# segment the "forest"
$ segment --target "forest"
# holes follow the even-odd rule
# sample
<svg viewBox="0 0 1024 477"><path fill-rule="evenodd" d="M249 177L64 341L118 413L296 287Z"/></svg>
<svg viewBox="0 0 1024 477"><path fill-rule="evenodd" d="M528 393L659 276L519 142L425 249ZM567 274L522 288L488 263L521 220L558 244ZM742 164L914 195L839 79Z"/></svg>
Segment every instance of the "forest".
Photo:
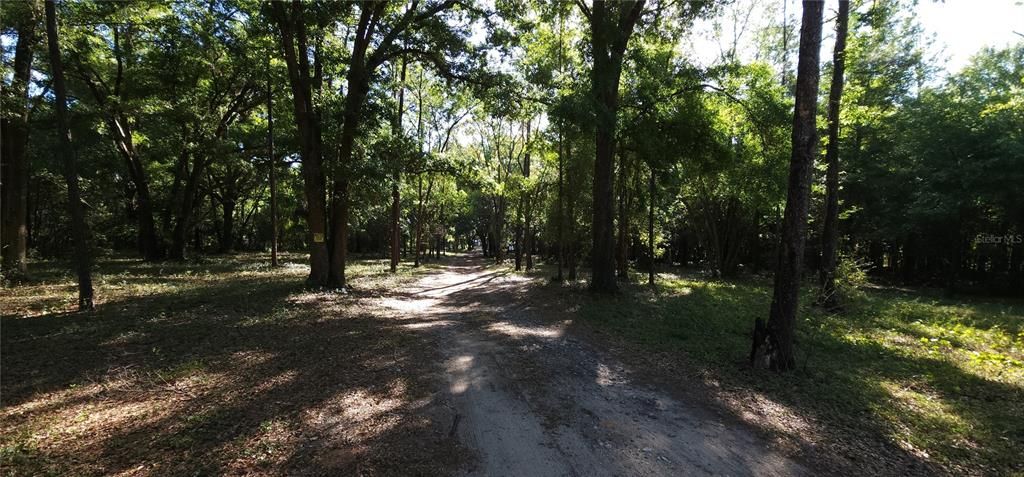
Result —
<svg viewBox="0 0 1024 477"><path fill-rule="evenodd" d="M15 0L0 2L0 74L0 473L12 475L1017 475L1024 468L1024 106L1024 25L1002 46L981 46L959 67L950 67L917 12L930 0L366 0L362 1L160 0L85 1ZM1019 1L1005 8L1024 19Z"/></svg>

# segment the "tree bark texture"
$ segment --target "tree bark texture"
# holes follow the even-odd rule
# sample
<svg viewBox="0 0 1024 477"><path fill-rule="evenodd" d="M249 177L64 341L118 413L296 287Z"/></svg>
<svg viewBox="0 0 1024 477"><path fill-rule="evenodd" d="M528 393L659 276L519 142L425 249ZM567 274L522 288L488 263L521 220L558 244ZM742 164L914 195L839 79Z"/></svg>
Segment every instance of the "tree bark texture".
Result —
<svg viewBox="0 0 1024 477"><path fill-rule="evenodd" d="M29 131L28 86L33 58L33 47L37 40L35 14L18 25L12 82L8 93L14 98L9 104L16 106L0 122L0 178L2 209L0 247L2 258L2 271L6 276L12 273L23 275L27 273L28 199L30 168L25 154Z"/></svg>
<svg viewBox="0 0 1024 477"><path fill-rule="evenodd" d="M833 69L829 95L827 132L828 136L825 158L827 164L826 179L826 202L824 224L822 235L822 265L820 275L820 290L818 302L829 310L839 307L839 298L836 293L836 279L838 236L839 151L840 109L844 85L845 55L850 4L849 0L840 0L838 15L836 22L836 39L833 60Z"/></svg>
<svg viewBox="0 0 1024 477"><path fill-rule="evenodd" d="M593 185L592 249L591 256L592 275L590 285L591 290L598 293L613 293L618 289L615 277L614 182L614 155L619 103L619 85L624 54L629 39L643 9L645 0L614 2L595 0L589 13L591 28L591 43L593 58L591 77L591 93L595 105L596 129L596 150Z"/></svg>
<svg viewBox="0 0 1024 477"><path fill-rule="evenodd" d="M310 274L308 280L311 285L324 286L328 284L329 258L327 243L326 179L324 174L319 119L315 112L312 99L312 82L305 25L303 17L303 4L296 0L290 4L290 14L286 9L287 5L280 1L271 4L281 35L282 50L288 67L289 81L291 86L302 160L303 189L306 202L306 215L310 244Z"/></svg>
<svg viewBox="0 0 1024 477"><path fill-rule="evenodd" d="M790 163L786 203L778 258L774 281L773 297L767 325L759 318L756 322L750 360L756 366L781 371L792 370L795 365L794 347L800 283L806 234L811 170L817 149L818 137L816 125L817 99L819 76L819 54L822 30L823 1L805 1L803 6L792 137L792 151Z"/></svg>
<svg viewBox="0 0 1024 477"><path fill-rule="evenodd" d="M85 218L85 213L80 194L76 155L72 143L68 117L66 88L59 42L56 14L54 0L47 0L45 4L46 25L52 78L56 104L56 112L61 155L64 165L64 174L68 192L68 203L74 246L74 254L78 283L78 304L80 312L94 309L94 300L91 273L91 256L88 240L89 234Z"/></svg>

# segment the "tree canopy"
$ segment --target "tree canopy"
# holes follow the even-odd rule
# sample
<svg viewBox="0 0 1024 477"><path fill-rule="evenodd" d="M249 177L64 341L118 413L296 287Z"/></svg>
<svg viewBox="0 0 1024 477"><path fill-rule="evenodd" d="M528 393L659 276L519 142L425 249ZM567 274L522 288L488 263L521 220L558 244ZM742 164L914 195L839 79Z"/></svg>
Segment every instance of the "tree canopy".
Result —
<svg viewBox="0 0 1024 477"><path fill-rule="evenodd" d="M347 254L388 256L420 263L449 250L477 247L490 258L530 269L538 260L556 263L576 280L584 268L595 291L609 292L636 267L690 266L721 277L772 269L782 235L797 79L798 21L766 2L755 5L775 18L757 21L739 5L710 2L468 2L453 0L398 2L257 2L242 0L191 0L171 2L140 1L55 4L68 100L68 118L92 253L134 253L147 262L274 247L310 253L310 284L344 289ZM851 2L835 120L835 188L836 230L821 243L827 210L825 147L814 155L808 209L807 268L854 262L884 280L962 290L1019 291L1022 284L1020 235L1024 218L1017 190L1022 178L1022 45L981 51L962 72L942 73L907 2ZM72 231L56 124L55 73L45 53L42 1L6 2L3 7L4 276L30 276L29 258L69 254ZM721 52L708 62L687 54L695 22L710 23L720 34L731 21L732 38L720 38ZM814 108L819 125L827 123L828 101ZM822 76L835 70L830 55L821 54ZM273 106L274 130L268 133L269 105ZM271 195L280 213L271 214Z"/></svg>

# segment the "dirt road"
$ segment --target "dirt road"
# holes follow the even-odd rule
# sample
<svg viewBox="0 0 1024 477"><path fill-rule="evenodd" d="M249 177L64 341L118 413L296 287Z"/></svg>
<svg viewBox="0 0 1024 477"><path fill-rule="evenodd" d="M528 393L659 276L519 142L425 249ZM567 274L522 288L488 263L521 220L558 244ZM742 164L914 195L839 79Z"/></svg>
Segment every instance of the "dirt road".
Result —
<svg viewBox="0 0 1024 477"><path fill-rule="evenodd" d="M453 258L443 268L410 286L380 299L383 306L393 311L395 318L408 321L405 326L425 331L447 357L444 367L448 385L446 401L454 410L450 434L475 454L465 475L509 476L680 475L807 475L806 469L775 452L748 429L725 422L704 408L675 400L656 390L630 382L629 371L606 354L569 333L570 320L557 318L571 316L548 294L527 293L536 283L527 278L488 267L482 258Z"/></svg>

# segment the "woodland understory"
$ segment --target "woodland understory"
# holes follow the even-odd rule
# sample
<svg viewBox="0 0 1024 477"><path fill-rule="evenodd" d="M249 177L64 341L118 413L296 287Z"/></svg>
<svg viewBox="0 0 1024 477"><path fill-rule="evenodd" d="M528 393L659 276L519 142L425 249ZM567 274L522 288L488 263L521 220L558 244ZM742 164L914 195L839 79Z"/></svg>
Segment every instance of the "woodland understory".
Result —
<svg viewBox="0 0 1024 477"><path fill-rule="evenodd" d="M495 472L494 449L473 438L473 395L442 391L459 371L441 344L475 352L481 348L522 368L500 378L524 416L538 421L538 436L602 420L578 402L561 422L546 406L605 380L701 409L678 419L720 418L741 430L714 434L729 452L761 451L772 467L686 467L672 447L636 450L612 438L562 447L611 449L607 455L563 452L575 473L608 457L624 473L834 473L1015 475L1024 437L1024 202L1024 41L978 51L961 69L947 70L916 15L917 1L562 1L372 0L363 2L222 0L83 2L25 0L0 2L0 243L2 391L0 462L4 474L430 474ZM542 368L565 374L571 385L541 380ZM629 402L609 411L649 415ZM622 383L600 373L621 368Z"/></svg>

